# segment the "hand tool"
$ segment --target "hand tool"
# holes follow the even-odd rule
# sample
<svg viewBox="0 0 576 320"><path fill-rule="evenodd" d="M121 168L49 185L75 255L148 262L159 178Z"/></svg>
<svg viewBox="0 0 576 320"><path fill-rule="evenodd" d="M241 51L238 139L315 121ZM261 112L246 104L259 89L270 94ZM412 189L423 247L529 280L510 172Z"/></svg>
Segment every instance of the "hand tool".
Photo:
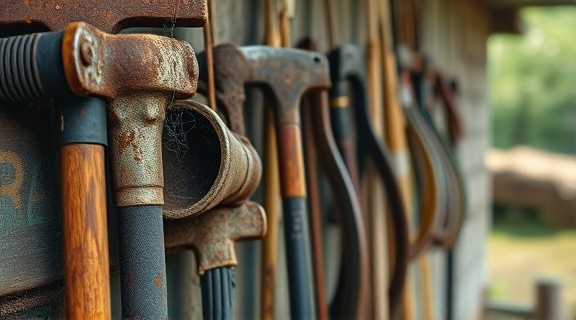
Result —
<svg viewBox="0 0 576 320"><path fill-rule="evenodd" d="M307 138L306 144L307 168L313 168L317 165L315 151L319 147L319 155L323 168L327 174L334 199L338 203L335 207L342 230L342 257L347 257L342 260L335 296L330 304L330 314L336 318L362 318L366 316L367 290L369 286L368 277L369 264L368 259L368 247L365 224L362 219L357 192L354 188L354 184L345 166L345 162L337 151L330 123L326 92L316 93L304 96L302 104L304 110L303 121ZM314 200L319 206L320 198L316 179L316 172L313 170L308 173L309 185L314 187L309 189L311 208L311 229L313 237L313 243L317 311L318 317L326 319L328 315L327 302L324 291L324 265L321 259L315 257L323 255L321 238L321 210L312 206ZM306 38L299 42L298 47L311 51L315 51L316 45L311 38Z"/></svg>
<svg viewBox="0 0 576 320"><path fill-rule="evenodd" d="M201 276L203 313L205 319L233 319L234 273L230 267L236 265L233 241L237 239L263 237L266 230L266 223L264 211L258 204L246 202L258 185L261 173L261 164L256 152L245 137L232 133L216 113L206 106L193 101L177 101L168 111L168 120L172 115L178 118L176 127L186 136L179 139L190 143L187 152L179 157L175 148L173 128L170 119L164 129L164 137L169 137L164 143L165 171L173 174L172 179L167 179L164 215L168 217L182 217L193 216L195 218L170 220L165 223L167 248L174 247L174 241L192 246L198 256L199 272ZM221 204L226 204L208 212L206 210ZM206 205L197 206L208 201Z"/></svg>
<svg viewBox="0 0 576 320"><path fill-rule="evenodd" d="M389 286L389 303L391 307L398 304L398 299L402 294L406 269L409 257L408 228L405 209L402 199L402 193L392 170L391 157L386 148L374 132L369 117L364 84L362 61L359 49L352 45L344 45L328 54L331 65L331 74L333 81L340 83L347 82L351 85L353 99L352 103L356 121L356 129L358 133L358 141L363 142L358 145L362 163L368 157L372 158L378 173L382 178L386 188L387 198L390 205L390 214L394 229L394 240L397 247L395 251L395 262L394 275ZM342 93L338 91L338 97L342 98Z"/></svg>
<svg viewBox="0 0 576 320"><path fill-rule="evenodd" d="M309 284L307 249L305 245L308 231L306 225L304 181L299 179L303 173L299 135L299 100L302 93L308 90L327 88L329 84L327 60L323 56L294 49L281 49L262 46L249 46L237 48L231 45L221 45L214 48L217 97L220 107L228 119L236 119L242 116L243 89L245 84L258 86L265 90L273 104L277 126L282 187L286 232L287 250L289 267L291 314L294 318L302 317L312 311ZM242 121L230 120L231 130L243 135L244 130ZM205 58L198 56L200 65L204 65ZM308 279L304 282L301 277Z"/></svg>
<svg viewBox="0 0 576 320"><path fill-rule="evenodd" d="M447 265L446 269L447 289L447 314L448 318L452 317L453 302L454 270L454 253L453 248L457 241L465 221L467 209L467 201L465 189L464 179L455 156L451 147L446 139L442 137L435 125L430 113L430 107L434 98L433 93L439 90L443 90L442 96L444 104L450 104L450 106L445 106L446 109L456 110L454 105L455 101L451 94L446 88L434 89L437 86L445 86L442 79L438 79L436 75L436 71L432 70L429 63L424 59L424 63L420 64L420 69L413 70L412 75L413 80L419 90L418 91L417 99L419 99L420 111L434 135L444 162L447 176L449 191L452 196L452 200L454 213L449 220L445 221L436 239L438 244L447 250ZM448 111L448 117L452 119L452 124L448 121L450 137L454 139L460 135L462 126L458 123L455 112Z"/></svg>
<svg viewBox="0 0 576 320"><path fill-rule="evenodd" d="M134 54L125 55L125 45L131 47L141 46L144 41L156 40L156 46L149 47L147 54L155 54L161 57L160 47L170 45L174 51L169 53L175 56L194 58L191 48L168 39L161 41L152 37L125 35L115 36L103 33L94 27L83 23L75 23L69 25L64 32L21 36L4 40L3 45L14 39L13 43L21 43L22 61L32 61L30 65L20 64L21 69L12 69L10 74L7 67L3 69L3 78L13 80L6 83L8 88L16 88L17 98L37 97L53 91L56 95L71 96L70 91L80 94L89 94L111 99L112 116L119 118L126 115L122 113L123 103L132 106L121 100L129 89L138 88L161 90L168 85L159 80L157 84L150 84L145 82L154 77L141 64L149 62ZM85 301L86 297L78 297L76 291L69 292L77 285L81 285L96 297L109 294L108 281L108 264L107 253L100 256L91 252L95 249L106 252L107 246L106 236L98 236L98 232L105 232L105 215L94 215L93 220L89 225L88 238L83 241L97 248L87 248L79 253L89 255L84 259L72 255L65 259L67 266L73 271L69 273L73 279L66 279L66 285L72 304L68 305L67 316L72 317L81 315L93 308L102 311L92 315L105 316L109 312L109 301L105 301L108 306L100 306L101 301ZM98 142L105 142L106 138L103 134L106 130L98 119L104 118L103 103L99 103L100 99L91 99L80 104L73 98L65 98L72 108L83 105L78 114L67 111L61 111L60 132L64 144L77 141ZM78 160L90 161L90 152L86 150L69 154L74 161L62 167L70 169L69 176L66 169L62 174L64 182L63 202L65 212L72 211L71 222L64 217L64 229L79 227L75 209L66 210L69 199L76 200L84 187L87 203L97 203L103 207L105 203L103 196L92 198L103 185L94 190L90 189L94 182L88 181L83 186L73 179L83 170ZM81 274L86 271L76 264L87 259L91 261L93 256L99 257L105 265L97 266L96 275ZM132 65L133 75L137 76L139 81L132 80L128 85L118 80L118 73L126 65ZM185 95L193 85L188 76L182 76L178 87L173 88L180 94ZM79 251L78 246L84 245L72 233L70 240L65 238L68 251L74 252ZM116 177L116 183L131 188L138 189L138 184L130 185L130 177L124 169L122 178ZM113 148L127 148L119 141L124 137L117 132L113 122L112 129ZM196 73L195 60L180 62L184 72ZM140 164L145 161L139 157L150 150L141 149L132 141L128 141L137 152L134 156ZM119 191L117 200L130 204L131 197ZM25 75L33 70L38 70L38 77L22 77L20 83L15 75ZM94 162L89 167L100 168L95 177L103 177L103 160L101 166ZM143 120L149 122L157 116L152 110L144 110L148 111ZM80 118L90 118L88 123L74 122L73 116ZM105 283L95 288L91 283L96 280ZM66 130L75 131L77 136L68 137ZM5 90L2 95L10 97L11 91ZM134 131L128 134L128 139L134 139ZM47 51L35 51L30 48L43 48ZM94 159L103 159L103 149L100 154ZM64 149L63 159L71 150ZM146 201L146 197L141 197L138 201ZM67 192L71 192L70 197L66 199ZM84 204L85 208L89 208L89 204ZM49 63L42 64L43 59ZM77 127L83 125L82 131ZM169 60L163 63L173 62Z"/></svg>
<svg viewBox="0 0 576 320"><path fill-rule="evenodd" d="M55 97L59 101L60 127L57 132L60 149L61 180L63 221L66 275L65 282L67 294L67 317L95 316L102 317L110 316L108 260L108 246L106 224L104 173L104 147L107 143L104 101L96 98L75 97L66 80L66 72L73 72L74 66L65 65L62 55L69 54L75 48L65 44L62 39L75 35L76 30L71 26L63 33L43 33L0 39L0 77L2 84L0 91L0 101L23 101L37 98ZM83 298L91 300L89 305ZM89 261L95 258L97 263Z"/></svg>
<svg viewBox="0 0 576 320"><path fill-rule="evenodd" d="M306 186L308 193L309 219L311 239L312 259L313 267L314 295L316 307L316 316L318 320L327 320L329 315L328 308L328 301L326 297L324 265L323 236L323 227L322 223L323 217L321 205L322 199L321 200L318 166L318 154L316 148L314 124L314 101L309 95L305 95L302 99L301 106L303 110L302 117L302 129L304 136L304 163L307 177L306 182ZM307 38L297 43L296 48L312 51L316 51L316 44L310 39ZM342 238L349 240L344 242L343 248L350 242L356 241L356 239L350 239L346 236L347 231L343 231ZM343 228L356 228L356 221L352 220L352 224L343 224ZM341 214L350 213L354 214L356 212L352 211L342 211ZM362 253L361 246L357 252ZM341 273L348 272L342 268ZM338 156L329 153L330 157ZM344 196L348 195L335 195L335 197ZM360 281L355 284L361 285Z"/></svg>

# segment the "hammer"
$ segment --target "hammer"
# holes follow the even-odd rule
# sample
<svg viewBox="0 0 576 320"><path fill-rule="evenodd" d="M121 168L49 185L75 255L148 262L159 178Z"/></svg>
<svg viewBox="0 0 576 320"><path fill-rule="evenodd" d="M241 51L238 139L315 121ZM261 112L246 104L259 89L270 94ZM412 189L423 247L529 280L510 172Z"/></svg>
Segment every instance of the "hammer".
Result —
<svg viewBox="0 0 576 320"><path fill-rule="evenodd" d="M63 203L67 302L67 316L72 318L101 316L109 317L110 312L109 299L107 237L105 229L104 156L103 146L106 142L103 104L96 99L86 98L71 103L61 104L60 131L65 132L61 150L63 187L62 194ZM162 26L170 22L190 26L202 26L205 20L206 6L205 1L196 1L175 10L176 3L151 1L145 4L120 3L113 1L77 1L72 4L55 4L51 1L40 0L25 4L13 2L6 3L0 15L0 26L14 26L58 30L62 30L68 22L80 20L92 22L96 26L112 32L131 26ZM144 89L163 90L162 85L146 84L147 80L156 78L157 74L138 79L144 81L132 87L118 84L134 80L119 77L123 72L116 72L115 76L103 74L91 63L107 66L110 61L103 62L103 47L93 46L99 44L110 45L112 41L97 43L102 33L87 25L75 25L76 31L67 30L64 43L61 39L50 40L51 48L42 44L41 48L57 51L63 47L61 55L58 51L52 57L66 67L66 79L59 81L51 79L39 87L50 92L38 92L38 79L29 79L29 84L25 80L30 72L15 74L16 84L20 81L21 86L15 89L20 95L29 94L36 97L55 94L51 91L69 87L74 93L84 95L91 94L111 100L133 89ZM51 38L33 36L28 40L19 39L12 42L13 60L25 61L23 54L37 53L33 49L38 38L45 40ZM166 289L161 281L159 286L155 285L159 302L154 304L159 317L166 317ZM162 253L156 260L162 260L151 271L157 269L161 279L165 278L163 246L156 246ZM146 294L143 290L128 290L134 283L126 280L123 286L123 300L130 299L129 291L137 291ZM59 72L59 66L51 60L41 72L52 74ZM190 96L194 91L189 80L185 81L184 96ZM134 316L129 301L123 304L126 317ZM123 57L121 53L117 58L116 70L121 70ZM137 50L123 52L128 55L137 55ZM185 53L180 44L175 44L181 54ZM158 47L146 53L157 54ZM89 78L88 82L82 84L82 76ZM138 112L133 112L132 118L138 117ZM143 76L136 71L132 76ZM170 69L166 69L165 75L170 75ZM115 70L112 66L103 71ZM91 228L95 228L93 232L85 232ZM153 313L145 316L156 317ZM121 45L117 41L116 50ZM144 266L149 262L144 258ZM166 90L172 93L173 87ZM139 41L130 41L133 45ZM113 144L119 141L114 139Z"/></svg>
<svg viewBox="0 0 576 320"><path fill-rule="evenodd" d="M311 89L326 89L330 84L326 58L318 54L295 49L283 49L260 46L237 47L230 45L220 45L214 49L217 98L223 111L230 120L232 131L243 134L245 130L242 121L232 120L242 116L243 91L245 85L253 85L263 88L273 104L279 150L282 201L284 216L284 224L288 266L290 308L291 318L313 318L311 278L308 270L310 262L308 243L308 234L306 206L305 175L303 165L300 126L299 101L304 92ZM205 66L205 57L201 54L198 58L200 66Z"/></svg>

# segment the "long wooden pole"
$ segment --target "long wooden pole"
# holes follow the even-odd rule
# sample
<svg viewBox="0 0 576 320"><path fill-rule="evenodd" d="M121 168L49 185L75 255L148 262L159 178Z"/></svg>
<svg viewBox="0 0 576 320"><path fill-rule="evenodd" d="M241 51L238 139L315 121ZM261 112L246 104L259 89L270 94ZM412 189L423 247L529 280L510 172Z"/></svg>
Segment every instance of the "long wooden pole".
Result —
<svg viewBox="0 0 576 320"><path fill-rule="evenodd" d="M369 202L368 209L369 214L371 262L372 280L372 294L375 319L388 319L393 306L388 305L389 274L392 254L386 254L391 246L388 242L388 223L385 215L383 215L385 204L383 197L383 186L376 178L369 178L365 186L368 193ZM382 92L381 61L379 57L380 47L377 30L377 21L376 0L365 0L365 10L367 33L367 45L366 49L367 57L367 77L368 97L373 127L377 135L383 136L382 110L383 102ZM367 169L368 177L375 177L376 168L370 162Z"/></svg>
<svg viewBox="0 0 576 320"><path fill-rule="evenodd" d="M104 146L95 144L73 144L60 147L61 182L65 262L66 314L67 319L94 318L110 318L110 298L108 244L107 237L104 155Z"/></svg>
<svg viewBox="0 0 576 320"><path fill-rule="evenodd" d="M264 206L267 216L267 222L268 226L267 233L263 241L262 254L261 308L261 318L265 320L271 320L275 318L274 308L275 292L275 283L277 263L278 227L279 220L280 194L279 170L278 166L276 136L274 121L274 115L271 106L265 106L264 131L265 147L264 166L265 164L264 181ZM264 15L265 44L274 47L280 47L280 38L277 26L274 22L274 8L272 0L264 0Z"/></svg>
<svg viewBox="0 0 576 320"><path fill-rule="evenodd" d="M103 100L95 98L70 97L56 100L60 121L57 133L60 149L61 200L62 206L66 303L66 319L95 318L110 318L110 300L109 265L106 204L105 165L106 125L105 104Z"/></svg>

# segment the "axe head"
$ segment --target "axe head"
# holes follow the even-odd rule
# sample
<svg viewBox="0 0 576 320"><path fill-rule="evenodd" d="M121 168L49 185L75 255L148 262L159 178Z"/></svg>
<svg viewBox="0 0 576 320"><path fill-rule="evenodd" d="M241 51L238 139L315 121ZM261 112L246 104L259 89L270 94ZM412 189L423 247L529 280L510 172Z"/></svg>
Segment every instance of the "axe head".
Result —
<svg viewBox="0 0 576 320"><path fill-rule="evenodd" d="M0 26L13 25L41 25L53 31L62 31L68 23L82 21L90 24L106 32L115 33L129 27L200 27L205 24L207 17L207 0L151 0L147 1L89 0L61 1L47 0L26 0L22 1L2 1L2 10L0 10Z"/></svg>

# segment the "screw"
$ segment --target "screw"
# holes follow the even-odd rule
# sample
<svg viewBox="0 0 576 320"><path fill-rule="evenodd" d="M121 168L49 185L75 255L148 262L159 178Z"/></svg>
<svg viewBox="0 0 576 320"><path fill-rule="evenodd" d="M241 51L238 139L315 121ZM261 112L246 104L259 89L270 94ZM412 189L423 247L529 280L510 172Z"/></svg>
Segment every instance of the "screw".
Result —
<svg viewBox="0 0 576 320"><path fill-rule="evenodd" d="M86 39L87 38L82 38L80 48L80 56L82 64L86 67L91 66L94 55L91 42Z"/></svg>

